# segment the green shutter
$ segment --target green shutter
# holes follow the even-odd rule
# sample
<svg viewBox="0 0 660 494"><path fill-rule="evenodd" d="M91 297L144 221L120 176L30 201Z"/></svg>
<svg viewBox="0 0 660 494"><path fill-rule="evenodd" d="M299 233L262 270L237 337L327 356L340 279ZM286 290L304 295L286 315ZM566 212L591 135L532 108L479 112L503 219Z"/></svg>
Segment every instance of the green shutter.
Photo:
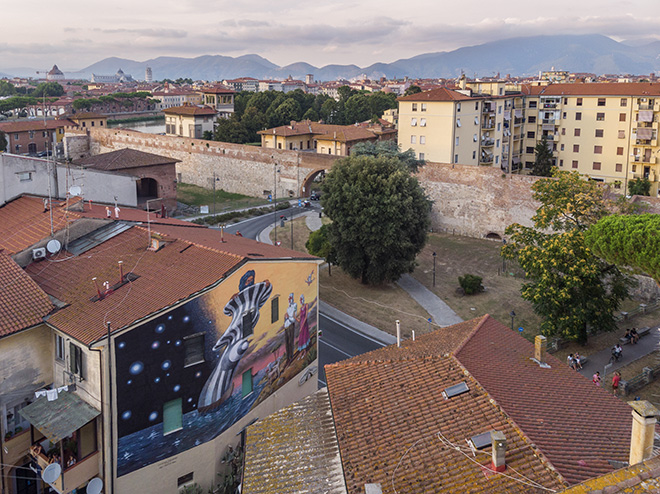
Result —
<svg viewBox="0 0 660 494"><path fill-rule="evenodd" d="M163 433L164 435L182 428L182 399L180 398L165 403L163 407Z"/></svg>
<svg viewBox="0 0 660 494"><path fill-rule="evenodd" d="M242 396L244 397L251 393L253 389L253 385L252 368L243 373L242 378Z"/></svg>

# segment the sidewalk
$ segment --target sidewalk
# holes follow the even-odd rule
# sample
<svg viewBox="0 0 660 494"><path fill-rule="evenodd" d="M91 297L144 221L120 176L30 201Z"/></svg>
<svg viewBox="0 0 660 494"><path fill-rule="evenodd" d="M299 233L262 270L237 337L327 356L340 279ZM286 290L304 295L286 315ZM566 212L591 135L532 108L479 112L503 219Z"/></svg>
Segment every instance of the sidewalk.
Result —
<svg viewBox="0 0 660 494"><path fill-rule="evenodd" d="M656 326L650 330L648 334L639 339L638 344L631 344L623 345L623 358L617 362L613 363L606 371L604 366L609 365L611 354L611 348L604 349L592 355L587 355L588 361L579 372L590 380L596 371L600 372L602 379L606 374L610 374L619 369L651 353L660 348L660 327Z"/></svg>
<svg viewBox="0 0 660 494"><path fill-rule="evenodd" d="M408 274L405 274L395 283L403 289L432 316L434 323L442 327L448 326L459 323L463 321L445 302Z"/></svg>
<svg viewBox="0 0 660 494"><path fill-rule="evenodd" d="M306 216L306 223L308 228L313 231L318 230L322 224L321 220L318 215L318 211L305 211L299 214L295 214L291 216L288 221L300 216ZM257 238L259 242L272 245L272 241L270 239L270 234L274 227L272 224L260 232Z"/></svg>

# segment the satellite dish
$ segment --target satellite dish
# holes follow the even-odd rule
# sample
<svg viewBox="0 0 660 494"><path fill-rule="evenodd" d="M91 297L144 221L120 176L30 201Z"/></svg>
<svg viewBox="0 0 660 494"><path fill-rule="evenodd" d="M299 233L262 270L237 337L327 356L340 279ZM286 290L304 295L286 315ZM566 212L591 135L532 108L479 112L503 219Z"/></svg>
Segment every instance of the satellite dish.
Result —
<svg viewBox="0 0 660 494"><path fill-rule="evenodd" d="M50 463L42 472L42 478L45 483L51 484L55 482L60 476L62 472L61 466L57 463Z"/></svg>
<svg viewBox="0 0 660 494"><path fill-rule="evenodd" d="M103 488L103 482L100 478L96 477L92 479L91 479L88 484L86 488L86 490L87 494L100 494Z"/></svg>
<svg viewBox="0 0 660 494"><path fill-rule="evenodd" d="M57 240L56 239L52 239L47 243L46 248L47 249L49 253L54 254L60 251L61 247L61 243Z"/></svg>
<svg viewBox="0 0 660 494"><path fill-rule="evenodd" d="M80 186L71 186L69 190L69 194L72 196L79 196L82 194L82 190Z"/></svg>

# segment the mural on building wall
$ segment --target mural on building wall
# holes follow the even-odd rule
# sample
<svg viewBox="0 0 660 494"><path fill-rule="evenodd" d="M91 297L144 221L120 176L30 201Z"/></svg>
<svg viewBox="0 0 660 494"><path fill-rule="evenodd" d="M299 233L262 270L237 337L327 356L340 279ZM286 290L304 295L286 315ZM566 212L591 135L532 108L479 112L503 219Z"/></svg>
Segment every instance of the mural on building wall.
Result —
<svg viewBox="0 0 660 494"><path fill-rule="evenodd" d="M118 476L124 475L213 439L273 393L316 359L317 301L316 264L261 264L253 269L248 267L232 276L215 289L115 339L117 383L116 387L118 418Z"/></svg>

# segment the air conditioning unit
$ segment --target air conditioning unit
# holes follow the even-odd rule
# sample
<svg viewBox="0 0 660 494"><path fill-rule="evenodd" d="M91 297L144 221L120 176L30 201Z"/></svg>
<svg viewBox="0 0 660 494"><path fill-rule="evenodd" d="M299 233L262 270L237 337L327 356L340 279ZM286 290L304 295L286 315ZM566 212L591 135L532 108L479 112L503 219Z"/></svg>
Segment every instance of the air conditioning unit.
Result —
<svg viewBox="0 0 660 494"><path fill-rule="evenodd" d="M33 249L32 254L33 261L34 260L38 260L46 258L46 248L36 248L38 249Z"/></svg>

